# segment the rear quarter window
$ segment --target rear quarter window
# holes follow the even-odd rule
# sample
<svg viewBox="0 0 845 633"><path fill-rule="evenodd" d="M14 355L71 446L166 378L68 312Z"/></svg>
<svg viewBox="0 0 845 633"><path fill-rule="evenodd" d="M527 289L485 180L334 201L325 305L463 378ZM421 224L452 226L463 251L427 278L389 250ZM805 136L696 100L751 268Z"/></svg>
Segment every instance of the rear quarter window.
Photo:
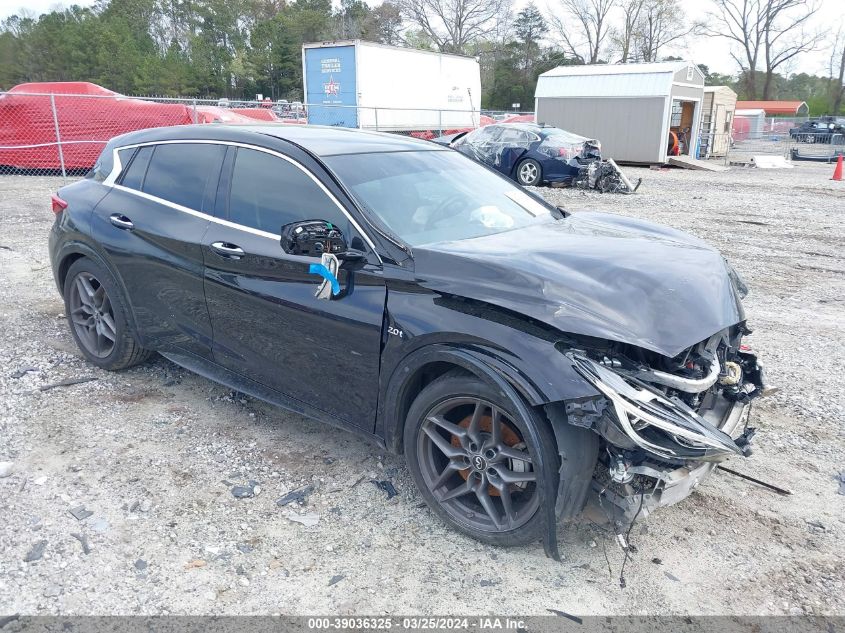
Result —
<svg viewBox="0 0 845 633"><path fill-rule="evenodd" d="M137 149L134 154L129 156L129 164L124 168L120 183L123 186L137 190L141 190L148 167L154 148L151 146L145 146ZM123 154L119 152L122 163L124 159Z"/></svg>

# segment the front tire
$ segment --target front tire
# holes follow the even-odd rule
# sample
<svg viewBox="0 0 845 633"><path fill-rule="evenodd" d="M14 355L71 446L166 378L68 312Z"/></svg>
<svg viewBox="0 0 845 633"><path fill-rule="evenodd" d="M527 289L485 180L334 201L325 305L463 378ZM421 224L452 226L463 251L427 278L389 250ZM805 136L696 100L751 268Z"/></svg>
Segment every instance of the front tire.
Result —
<svg viewBox="0 0 845 633"><path fill-rule="evenodd" d="M404 449L409 470L426 503L449 526L486 544L502 546L519 546L538 540L544 525L544 513L540 511L539 495L540 475L534 468L538 455L554 464L558 459L554 437L546 424L536 424L541 446L534 446L528 440L526 422L515 415L516 407L499 391L477 377L465 374L449 373L434 381L422 390L411 406L404 429Z"/></svg>
<svg viewBox="0 0 845 633"><path fill-rule="evenodd" d="M516 172L517 182L524 186L538 186L542 180L542 169L539 163L533 159L525 159L518 164Z"/></svg>
<svg viewBox="0 0 845 633"><path fill-rule="evenodd" d="M91 259L81 258L72 264L65 278L64 291L65 308L72 336L83 355L90 362L103 369L115 371L127 368L142 362L150 356L151 352L142 348L130 333L125 303L115 281L109 272Z"/></svg>

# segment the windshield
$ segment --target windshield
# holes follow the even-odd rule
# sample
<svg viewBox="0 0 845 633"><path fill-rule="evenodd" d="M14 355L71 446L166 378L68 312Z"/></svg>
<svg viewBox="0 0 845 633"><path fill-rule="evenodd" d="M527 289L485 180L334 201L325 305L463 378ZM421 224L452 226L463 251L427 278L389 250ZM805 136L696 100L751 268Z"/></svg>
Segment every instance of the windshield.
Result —
<svg viewBox="0 0 845 633"><path fill-rule="evenodd" d="M523 227L549 215L548 207L521 189L455 151L428 151L390 152L326 157L325 161L362 205L377 216L393 233L413 246L478 237Z"/></svg>

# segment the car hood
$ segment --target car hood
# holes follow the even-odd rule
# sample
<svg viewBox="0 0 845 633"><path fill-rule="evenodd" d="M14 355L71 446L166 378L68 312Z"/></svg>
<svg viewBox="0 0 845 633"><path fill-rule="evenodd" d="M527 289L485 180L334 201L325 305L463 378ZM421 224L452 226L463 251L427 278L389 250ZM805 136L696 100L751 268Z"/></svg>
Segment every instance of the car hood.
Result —
<svg viewBox="0 0 845 633"><path fill-rule="evenodd" d="M672 357L723 329L744 320L736 275L717 251L699 239L676 230L643 221L604 213L580 212L561 220L553 220L494 235L414 248L415 270L420 284L435 291L481 301L526 315L566 332L628 343Z"/></svg>

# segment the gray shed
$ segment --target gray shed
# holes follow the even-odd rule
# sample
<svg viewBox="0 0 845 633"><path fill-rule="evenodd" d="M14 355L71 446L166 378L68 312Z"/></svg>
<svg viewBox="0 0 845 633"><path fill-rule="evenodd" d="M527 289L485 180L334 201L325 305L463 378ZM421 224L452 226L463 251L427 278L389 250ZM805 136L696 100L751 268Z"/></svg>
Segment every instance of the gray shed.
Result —
<svg viewBox="0 0 845 633"><path fill-rule="evenodd" d="M696 143L691 140L699 137L702 103L704 95L704 75L695 63L683 61L639 64L560 66L540 75L535 92L535 112L537 121L602 141L602 154L620 161L637 163L664 164L675 145L681 155L695 156Z"/></svg>

